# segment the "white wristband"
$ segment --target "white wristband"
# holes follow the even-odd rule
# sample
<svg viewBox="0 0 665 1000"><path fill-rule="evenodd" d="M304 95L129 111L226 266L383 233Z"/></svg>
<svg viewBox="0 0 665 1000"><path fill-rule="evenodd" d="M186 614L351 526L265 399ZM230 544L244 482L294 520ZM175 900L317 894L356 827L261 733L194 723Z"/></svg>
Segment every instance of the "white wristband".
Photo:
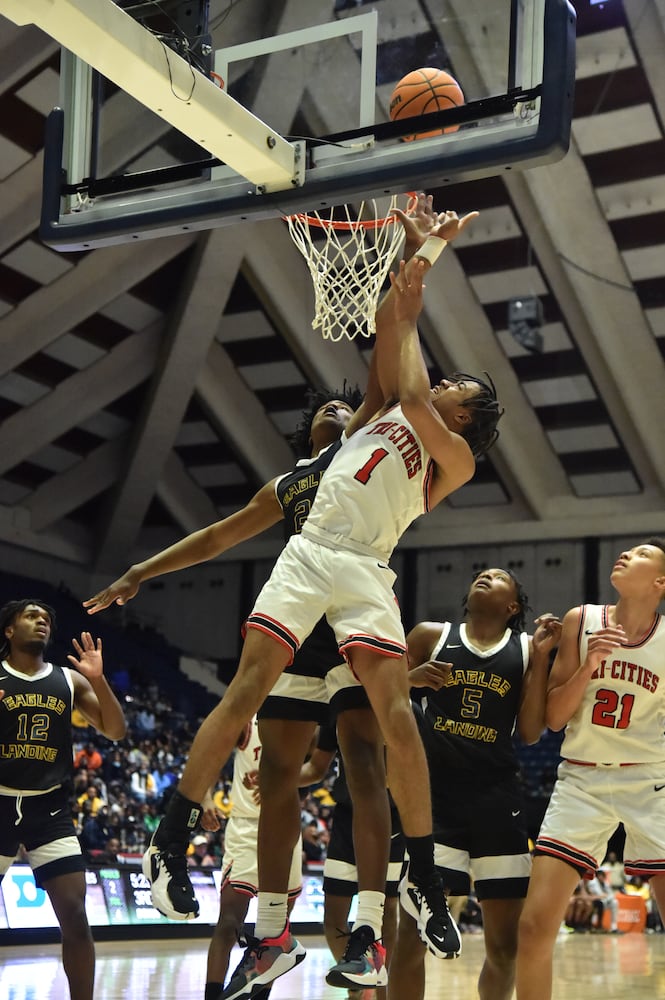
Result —
<svg viewBox="0 0 665 1000"><path fill-rule="evenodd" d="M436 261L441 253L447 245L447 240L433 236L428 236L421 248L416 251L415 255L425 260L432 266Z"/></svg>

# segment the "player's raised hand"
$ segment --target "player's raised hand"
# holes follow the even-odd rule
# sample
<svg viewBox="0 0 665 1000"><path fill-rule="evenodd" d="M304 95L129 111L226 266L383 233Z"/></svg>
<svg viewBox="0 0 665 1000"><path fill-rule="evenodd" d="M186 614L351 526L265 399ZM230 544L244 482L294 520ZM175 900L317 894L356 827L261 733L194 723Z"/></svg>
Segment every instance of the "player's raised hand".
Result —
<svg viewBox="0 0 665 1000"><path fill-rule="evenodd" d="M87 609L87 613L91 615L107 608L114 603L122 606L137 595L140 583L131 569L118 579L89 599L83 602L83 607Z"/></svg>
<svg viewBox="0 0 665 1000"><path fill-rule="evenodd" d="M88 679L92 679L102 676L103 672L102 643L101 637L94 641L89 631L81 633L81 643L75 638L71 641L78 656L68 655L68 659L77 670Z"/></svg>
<svg viewBox="0 0 665 1000"><path fill-rule="evenodd" d="M534 633L532 641L534 649L538 650L544 653L548 653L558 645L561 636L562 626L561 620L552 613L544 613L535 620L536 629Z"/></svg>
<svg viewBox="0 0 665 1000"><path fill-rule="evenodd" d="M412 252L422 244L435 226L439 224L439 214L434 210L432 196L422 192L417 192L415 206L410 214L396 208L392 213L401 221L405 233L406 245ZM408 258L412 254L405 250L404 256Z"/></svg>
<svg viewBox="0 0 665 1000"><path fill-rule="evenodd" d="M459 236L469 224L479 216L479 212L475 211L469 212L460 219L455 211L447 211L438 214L436 225L432 227L430 234L444 239L448 242L451 242Z"/></svg>

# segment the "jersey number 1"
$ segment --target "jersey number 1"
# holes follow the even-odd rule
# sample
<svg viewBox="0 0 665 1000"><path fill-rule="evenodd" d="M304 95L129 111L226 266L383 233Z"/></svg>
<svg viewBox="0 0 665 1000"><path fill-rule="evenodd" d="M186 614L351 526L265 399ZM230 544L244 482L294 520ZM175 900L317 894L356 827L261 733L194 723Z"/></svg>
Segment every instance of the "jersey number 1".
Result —
<svg viewBox="0 0 665 1000"><path fill-rule="evenodd" d="M366 485L373 471L380 462L388 455L388 450L381 448L377 448L372 453L370 457L364 465L355 473L354 478L362 484Z"/></svg>

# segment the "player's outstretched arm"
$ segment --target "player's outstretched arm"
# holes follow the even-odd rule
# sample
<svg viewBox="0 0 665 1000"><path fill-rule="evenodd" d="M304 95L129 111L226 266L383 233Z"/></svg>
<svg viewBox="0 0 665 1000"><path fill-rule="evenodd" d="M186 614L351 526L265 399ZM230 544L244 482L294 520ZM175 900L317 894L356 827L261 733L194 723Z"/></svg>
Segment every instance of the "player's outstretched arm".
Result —
<svg viewBox="0 0 665 1000"><path fill-rule="evenodd" d="M419 340L416 321L422 307L423 279L428 264L417 255L406 265L401 261L399 272L390 276L395 292L395 317L400 343L398 359L398 395L404 414L413 426L427 451L436 464L438 501L468 481L475 471L475 462L472 452L464 438L450 430L434 406L429 378Z"/></svg>
<svg viewBox="0 0 665 1000"><path fill-rule="evenodd" d="M195 565L213 558L242 542L262 532L283 518L283 512L275 494L275 480L264 486L245 507L226 518L193 533L144 561L133 565L119 578L83 603L89 614L95 614L115 603L123 605L136 596L141 584L151 578Z"/></svg>

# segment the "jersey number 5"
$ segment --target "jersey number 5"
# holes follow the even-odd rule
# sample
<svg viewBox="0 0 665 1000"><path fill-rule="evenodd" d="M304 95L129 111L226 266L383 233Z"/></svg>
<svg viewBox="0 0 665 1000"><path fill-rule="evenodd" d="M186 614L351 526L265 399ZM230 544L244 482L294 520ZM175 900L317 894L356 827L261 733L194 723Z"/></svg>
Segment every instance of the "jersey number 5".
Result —
<svg viewBox="0 0 665 1000"><path fill-rule="evenodd" d="M634 695L626 693L619 698L618 693L611 689L598 689L596 699L592 712L592 722L596 725L623 730L627 729L630 723L630 717L635 699Z"/></svg>

